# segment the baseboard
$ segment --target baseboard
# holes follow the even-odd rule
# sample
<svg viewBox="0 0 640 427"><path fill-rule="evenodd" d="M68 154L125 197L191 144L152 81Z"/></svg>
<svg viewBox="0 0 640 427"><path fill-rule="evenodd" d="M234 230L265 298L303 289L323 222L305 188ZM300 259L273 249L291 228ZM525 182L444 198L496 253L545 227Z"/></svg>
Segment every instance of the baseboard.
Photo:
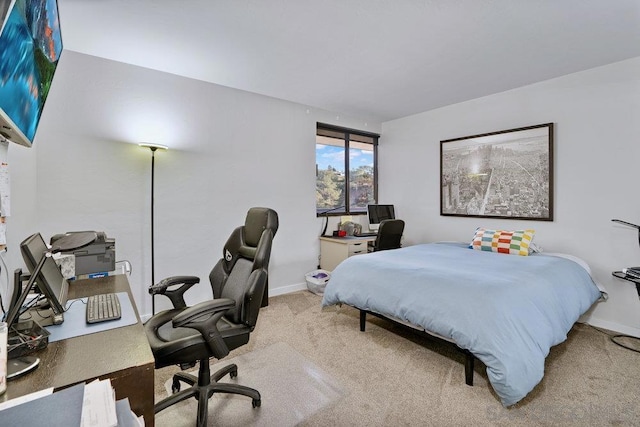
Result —
<svg viewBox="0 0 640 427"><path fill-rule="evenodd" d="M302 290L306 290L307 288L306 282L295 284L274 288L269 289L269 295L270 297L282 295L295 292Z"/></svg>

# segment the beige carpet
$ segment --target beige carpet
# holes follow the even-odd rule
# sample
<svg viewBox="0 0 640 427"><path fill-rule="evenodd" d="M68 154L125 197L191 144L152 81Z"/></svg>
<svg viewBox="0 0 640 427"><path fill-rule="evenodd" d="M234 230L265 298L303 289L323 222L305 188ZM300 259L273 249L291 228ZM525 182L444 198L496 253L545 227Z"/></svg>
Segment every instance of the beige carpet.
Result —
<svg viewBox="0 0 640 427"><path fill-rule="evenodd" d="M261 310L257 326L248 345L231 353L227 359L266 348L276 343L285 343L332 378L341 387L342 395L328 405L304 418L299 424L307 426L372 426L405 425L461 426L466 425L507 426L640 425L640 354L620 347L610 342L609 336L587 325L575 325L565 342L553 348L547 360L544 379L526 398L513 407L503 408L488 382L483 363L476 362L474 387L465 386L463 357L445 345L435 343L380 319L370 319L365 333L359 331L358 311L348 307L320 309L321 297L305 291L295 293L271 298L269 306ZM166 396L164 384L178 368L171 367L156 371L156 399ZM171 426L159 416L156 422L158 426ZM238 382L242 383L242 368L239 364ZM195 426L195 401L193 401L192 422ZM217 425L214 413L208 425ZM245 411L253 411L248 400ZM277 422L259 425L282 425Z"/></svg>

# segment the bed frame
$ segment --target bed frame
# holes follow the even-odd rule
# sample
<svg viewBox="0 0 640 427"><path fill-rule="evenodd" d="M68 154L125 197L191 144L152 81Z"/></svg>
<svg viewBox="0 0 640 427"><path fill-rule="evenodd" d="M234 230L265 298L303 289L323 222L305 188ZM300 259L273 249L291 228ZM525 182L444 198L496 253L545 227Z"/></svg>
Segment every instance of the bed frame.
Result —
<svg viewBox="0 0 640 427"><path fill-rule="evenodd" d="M382 319L389 321L395 324L410 330L433 341L444 343L454 348L465 356L465 383L470 386L473 386L473 380L475 356L468 350L461 348L455 343L437 335L432 334L423 329L414 326L390 317L366 310L355 308L359 310L360 314L360 331L364 332L366 325L366 315L370 314Z"/></svg>

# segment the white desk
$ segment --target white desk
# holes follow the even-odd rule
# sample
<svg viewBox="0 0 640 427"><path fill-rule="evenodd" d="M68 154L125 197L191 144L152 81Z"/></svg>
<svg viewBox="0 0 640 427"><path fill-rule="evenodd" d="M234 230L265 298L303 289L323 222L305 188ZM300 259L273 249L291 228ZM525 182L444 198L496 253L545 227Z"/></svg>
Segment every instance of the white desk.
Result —
<svg viewBox="0 0 640 427"><path fill-rule="evenodd" d="M345 237L329 237L323 236L318 239L320 239L320 265L322 269L332 271L340 263L351 256L367 253L367 243L376 241L376 236L364 237L347 236Z"/></svg>

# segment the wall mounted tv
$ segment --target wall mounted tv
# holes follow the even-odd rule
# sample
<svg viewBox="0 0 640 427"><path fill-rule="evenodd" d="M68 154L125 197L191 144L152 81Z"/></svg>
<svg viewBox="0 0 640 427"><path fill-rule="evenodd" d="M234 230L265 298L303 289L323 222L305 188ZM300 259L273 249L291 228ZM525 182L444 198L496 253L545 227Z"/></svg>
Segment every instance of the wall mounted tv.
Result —
<svg viewBox="0 0 640 427"><path fill-rule="evenodd" d="M8 140L26 146L32 145L41 115L62 50L62 43L58 13L57 0L12 0L4 17L3 25L0 31L0 135Z"/></svg>

